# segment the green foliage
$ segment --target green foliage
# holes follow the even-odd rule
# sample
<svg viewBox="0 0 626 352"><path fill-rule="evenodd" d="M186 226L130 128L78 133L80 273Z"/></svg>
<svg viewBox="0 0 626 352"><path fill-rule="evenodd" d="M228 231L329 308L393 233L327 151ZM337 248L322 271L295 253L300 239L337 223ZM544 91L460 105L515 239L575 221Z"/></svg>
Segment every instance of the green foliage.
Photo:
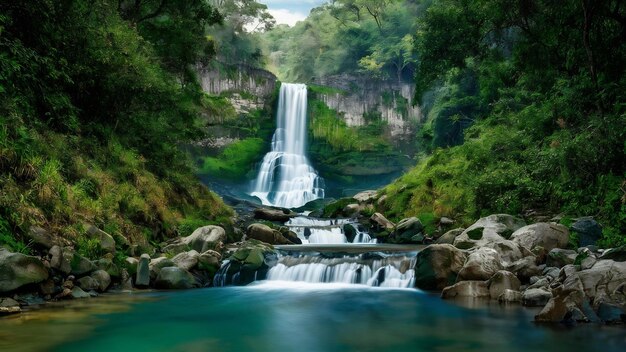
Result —
<svg viewBox="0 0 626 352"><path fill-rule="evenodd" d="M206 174L229 180L242 180L253 169L255 164L265 149L265 142L259 138L247 138L235 142L229 145L216 157L205 157L200 172L202 174Z"/></svg>
<svg viewBox="0 0 626 352"><path fill-rule="evenodd" d="M97 238L87 238L84 236L80 236L77 240L76 245L77 243L77 251L80 255L89 259L94 260L100 258L104 253Z"/></svg>
<svg viewBox="0 0 626 352"><path fill-rule="evenodd" d="M356 199L352 198L343 198L328 204L324 207L322 213L322 217L333 218L338 217L342 212L345 207L349 204L359 203Z"/></svg>

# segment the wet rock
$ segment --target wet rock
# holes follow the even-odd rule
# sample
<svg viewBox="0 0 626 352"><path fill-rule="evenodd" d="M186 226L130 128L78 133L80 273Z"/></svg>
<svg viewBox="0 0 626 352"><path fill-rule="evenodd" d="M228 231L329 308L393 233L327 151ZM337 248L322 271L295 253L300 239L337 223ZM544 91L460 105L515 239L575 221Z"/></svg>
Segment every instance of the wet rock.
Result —
<svg viewBox="0 0 626 352"><path fill-rule="evenodd" d="M535 257L529 256L521 259L511 264L506 266L506 270L511 272L515 274L522 282L528 282L531 277L541 275L542 271L535 263Z"/></svg>
<svg viewBox="0 0 626 352"><path fill-rule="evenodd" d="M593 267L586 270L579 271L575 274L580 278L586 296L593 300L597 297L601 296L612 297L618 292L618 288L626 282L626 262L616 262L612 260L599 260Z"/></svg>
<svg viewBox="0 0 626 352"><path fill-rule="evenodd" d="M121 272L117 265L114 264L111 259L106 258L102 258L94 262L94 265L95 263L97 269L106 271L109 275L110 277L115 278L119 278L121 274Z"/></svg>
<svg viewBox="0 0 626 352"><path fill-rule="evenodd" d="M79 287L77 286L75 286L75 287L71 289L71 297L76 299L89 298L92 296Z"/></svg>
<svg viewBox="0 0 626 352"><path fill-rule="evenodd" d="M137 271L136 275L135 284L138 287L147 287L150 283L150 271L149 267L150 255L143 253L140 258L137 267Z"/></svg>
<svg viewBox="0 0 626 352"><path fill-rule="evenodd" d="M224 228L217 226L209 225L197 229L189 236L182 239L182 242L190 247L200 253L210 250L215 250L221 247L222 243L226 241L226 234Z"/></svg>
<svg viewBox="0 0 626 352"><path fill-rule="evenodd" d="M302 240L298 237L296 233L290 230L286 227L282 227L279 231L283 237L284 237L290 242L294 244L302 244Z"/></svg>
<svg viewBox="0 0 626 352"><path fill-rule="evenodd" d="M370 221L376 230L379 231L386 230L391 231L393 230L395 226L392 222L385 218L382 214L377 212L378 213L374 213L370 218Z"/></svg>
<svg viewBox="0 0 626 352"><path fill-rule="evenodd" d="M514 232L511 236L511 240L531 250L539 246L544 248L548 252L555 248L564 248L568 245L569 237L569 230L563 225L552 223L535 223L537 224L528 225L521 228Z"/></svg>
<svg viewBox="0 0 626 352"><path fill-rule="evenodd" d="M457 281L470 280L486 280L492 277L497 272L502 269L503 269L498 252L493 249L485 247L483 247L471 253L457 277Z"/></svg>
<svg viewBox="0 0 626 352"><path fill-rule="evenodd" d="M193 250L192 251L186 252L181 253L172 258L172 262L178 267L186 271L190 270L197 266L198 262L198 259L200 255L197 251Z"/></svg>
<svg viewBox="0 0 626 352"><path fill-rule="evenodd" d="M187 289L196 286L196 282L194 277L188 272L178 267L164 267L159 273L155 281L155 287L162 289Z"/></svg>
<svg viewBox="0 0 626 352"><path fill-rule="evenodd" d="M48 272L41 260L33 256L29 256L19 253L13 253L4 248L0 248L0 292L7 292L12 291L26 285L42 282L48 278Z"/></svg>
<svg viewBox="0 0 626 352"><path fill-rule="evenodd" d="M40 291L44 296L53 295L55 294L55 285L54 280L53 280L49 278L50 279L48 279L44 281L39 285Z"/></svg>
<svg viewBox="0 0 626 352"><path fill-rule="evenodd" d="M277 244L294 244L277 230L275 230L266 225L262 224L255 223L248 226L246 233L248 238L258 240L272 245Z"/></svg>
<svg viewBox="0 0 626 352"><path fill-rule="evenodd" d="M597 312L599 319L608 324L623 323L626 319L626 311L621 307L616 304L609 303L603 302L599 304Z"/></svg>
<svg viewBox="0 0 626 352"><path fill-rule="evenodd" d="M40 227L36 226L31 226L26 234L25 232L25 237L35 245L43 248L48 249L52 248L57 243L53 236L46 230Z"/></svg>
<svg viewBox="0 0 626 352"><path fill-rule="evenodd" d="M548 254L546 262L546 266L557 267L562 267L569 264L573 264L577 256L578 255L576 251L572 250L562 249L556 248L551 250Z"/></svg>
<svg viewBox="0 0 626 352"><path fill-rule="evenodd" d="M454 242L454 246L461 249L468 249L474 247L480 247L492 242L497 242L509 238L513 232L526 225L524 221L516 217L505 214L495 214L480 219L475 223L463 231L461 235L457 236Z"/></svg>
<svg viewBox="0 0 626 352"><path fill-rule="evenodd" d="M258 208L254 210L254 218L257 219L272 221L281 222L285 222L292 218L297 216L298 214L288 209L278 208Z"/></svg>
<svg viewBox="0 0 626 352"><path fill-rule="evenodd" d="M397 225L395 229L394 236L395 241L399 243L421 243L423 240L423 233L424 227L420 220L414 216L410 218L402 219ZM421 235L421 242L417 237L414 241L412 238L417 235Z"/></svg>
<svg viewBox="0 0 626 352"><path fill-rule="evenodd" d="M126 269L122 269L121 274L121 276L120 289L124 291L129 291L133 289L132 280L131 276L130 275Z"/></svg>
<svg viewBox="0 0 626 352"><path fill-rule="evenodd" d="M465 229L463 228L456 228L458 229L454 229L447 232L437 239L435 243L438 244L453 244L456 237L460 235Z"/></svg>
<svg viewBox="0 0 626 352"><path fill-rule="evenodd" d="M109 253L115 253L116 245L114 238L109 234L103 231L92 225L86 225L86 233L88 237L96 239L101 249Z"/></svg>
<svg viewBox="0 0 626 352"><path fill-rule="evenodd" d="M542 275L549 277L553 280L559 277L560 271L560 269L555 267L547 267L542 271Z"/></svg>
<svg viewBox="0 0 626 352"><path fill-rule="evenodd" d="M490 294L487 285L486 281L462 281L450 286L443 289L441 297L444 299L459 298L489 298Z"/></svg>
<svg viewBox="0 0 626 352"><path fill-rule="evenodd" d="M552 298L552 292L545 288L534 288L525 290L522 294L522 303L524 306L535 307L541 307L545 306L548 301Z"/></svg>
<svg viewBox="0 0 626 352"><path fill-rule="evenodd" d="M583 247L590 245L595 245L596 241L601 238L602 232L602 228L594 219L590 217L581 218L571 225L571 231L578 233L580 242L579 245Z"/></svg>
<svg viewBox="0 0 626 352"><path fill-rule="evenodd" d="M509 289L505 289L500 296L497 297L497 300L502 303L514 303L521 302L522 298L522 296L520 292L515 290Z"/></svg>
<svg viewBox="0 0 626 352"><path fill-rule="evenodd" d="M21 312L21 308L18 302L10 298L6 297L0 297L0 316L14 314L19 313Z"/></svg>
<svg viewBox="0 0 626 352"><path fill-rule="evenodd" d="M499 253L502 263L505 266L509 265L524 258L525 257L534 255L532 253L522 246L512 241L503 239L497 239L484 245L484 247L491 248L495 250Z"/></svg>
<svg viewBox="0 0 626 352"><path fill-rule="evenodd" d="M278 256L272 245L253 239L249 239L241 244L226 261L215 276L215 285L220 286L229 284L238 285L246 285L257 279L263 279L269 268L275 265L278 261Z"/></svg>
<svg viewBox="0 0 626 352"><path fill-rule="evenodd" d="M201 254L198 259L198 269L208 272L212 275L216 273L219 269L222 256L217 252L210 250Z"/></svg>
<svg viewBox="0 0 626 352"><path fill-rule="evenodd" d="M487 283L489 291L490 297L493 299L500 299L500 297L505 291L509 290L516 291L516 292L520 290L521 282L514 274L507 271L502 270L497 272L489 279ZM521 301L521 294L520 299Z"/></svg>
<svg viewBox="0 0 626 352"><path fill-rule="evenodd" d="M573 315L579 315L580 313L575 311L582 307L584 299L584 293L580 290L574 287L566 288L565 287L554 290L554 296L546 304L539 314L535 316L535 321L542 322L563 322L569 319Z"/></svg>
<svg viewBox="0 0 626 352"><path fill-rule="evenodd" d="M416 287L427 290L433 290L442 289L454 283L459 272L462 268L465 262L467 255L461 250L449 244L435 244L427 247L418 253L415 268L415 279Z"/></svg>
<svg viewBox="0 0 626 352"><path fill-rule="evenodd" d="M137 273L137 269L139 262L139 260L135 258L131 257L127 257L124 261L124 265L126 270L127 270L130 275L134 275Z"/></svg>
<svg viewBox="0 0 626 352"><path fill-rule="evenodd" d="M539 288L548 288L550 284L550 280L548 278L544 277L543 278L539 278L536 282L532 283L528 288L528 289Z"/></svg>
<svg viewBox="0 0 626 352"><path fill-rule="evenodd" d="M594 257L586 257L580 262L581 270L586 270L592 268L598 260Z"/></svg>
<svg viewBox="0 0 626 352"><path fill-rule="evenodd" d="M95 270L91 275L91 276L97 283L97 287L93 289L99 290L97 291L101 292L105 292L110 285L111 283L111 277L106 271L102 270Z"/></svg>

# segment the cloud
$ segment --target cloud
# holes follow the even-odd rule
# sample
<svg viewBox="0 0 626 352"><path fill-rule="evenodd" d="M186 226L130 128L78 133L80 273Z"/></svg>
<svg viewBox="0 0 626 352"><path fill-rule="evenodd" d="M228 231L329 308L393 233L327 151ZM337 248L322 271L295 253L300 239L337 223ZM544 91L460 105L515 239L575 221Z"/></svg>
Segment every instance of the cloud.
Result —
<svg viewBox="0 0 626 352"><path fill-rule="evenodd" d="M296 22L304 20L307 16L300 12L293 11L286 9L269 9L268 11L276 20L276 24L286 24L290 26L295 26Z"/></svg>

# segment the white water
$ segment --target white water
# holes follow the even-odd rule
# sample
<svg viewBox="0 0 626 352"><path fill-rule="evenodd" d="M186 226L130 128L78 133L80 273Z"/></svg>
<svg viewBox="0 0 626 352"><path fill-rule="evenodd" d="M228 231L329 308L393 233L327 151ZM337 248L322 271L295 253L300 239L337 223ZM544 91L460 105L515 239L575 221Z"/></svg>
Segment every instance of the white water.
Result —
<svg viewBox="0 0 626 352"><path fill-rule="evenodd" d="M376 239L372 239L368 233L359 230L354 221L347 219L318 219L299 216L289 220L285 225L299 237L303 244L332 244L355 243L377 243ZM344 225L348 225L354 228L356 235L350 243L347 239L344 230Z"/></svg>
<svg viewBox="0 0 626 352"><path fill-rule="evenodd" d="M272 150L265 155L257 177L254 183L251 195L258 197L264 205L268 205L289 208L298 207L317 199L324 198L323 182L309 162L306 156L307 112L307 87L303 84L294 84L282 83L280 90L277 115L277 127L272 142Z"/></svg>
<svg viewBox="0 0 626 352"><path fill-rule="evenodd" d="M404 288L413 287L414 281L414 269L407 269L415 266L415 257L392 257L381 260L364 260L358 257L332 258L326 258L307 256L301 257L284 257L280 259L279 263L270 269L267 275L267 280L274 281L306 282L311 283L333 283L356 284L381 287L395 287Z"/></svg>

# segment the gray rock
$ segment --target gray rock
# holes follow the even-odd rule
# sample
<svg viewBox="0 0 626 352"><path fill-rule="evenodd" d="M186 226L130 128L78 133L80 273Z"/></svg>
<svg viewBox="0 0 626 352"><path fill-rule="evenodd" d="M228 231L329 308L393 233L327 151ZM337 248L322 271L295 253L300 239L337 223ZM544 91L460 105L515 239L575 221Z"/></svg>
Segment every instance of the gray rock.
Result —
<svg viewBox="0 0 626 352"><path fill-rule="evenodd" d="M109 234L103 231L92 225L87 224L86 227L86 233L88 237L93 238L97 240L100 246L100 248L108 253L115 253L115 249L116 244L114 238Z"/></svg>
<svg viewBox="0 0 626 352"><path fill-rule="evenodd" d="M201 254L198 259L198 269L209 272L211 274L215 274L219 269L222 256L217 252L209 250Z"/></svg>
<svg viewBox="0 0 626 352"><path fill-rule="evenodd" d="M461 250L449 244L435 244L427 247L418 253L415 268L415 279L416 287L427 290L431 290L442 289L454 283L459 272L462 268L465 262L467 255Z"/></svg>
<svg viewBox="0 0 626 352"><path fill-rule="evenodd" d="M497 242L509 238L511 234L520 228L526 225L524 221L516 217L505 214L495 214L480 219L475 223L469 227L460 235L455 239L454 244L457 248L466 249L483 246L491 242Z"/></svg>
<svg viewBox="0 0 626 352"><path fill-rule="evenodd" d="M571 225L571 231L578 233L580 242L579 245L583 247L590 245L595 245L596 241L602 236L602 227L591 217L577 219L575 223Z"/></svg>
<svg viewBox="0 0 626 352"><path fill-rule="evenodd" d="M28 232L25 233L25 237L34 244L42 247L48 249L52 248L56 243L55 239L49 232L42 228L37 226L31 226Z"/></svg>
<svg viewBox="0 0 626 352"><path fill-rule="evenodd" d="M504 303L514 303L521 302L522 298L522 296L520 292L515 290L507 289L506 288L498 298L497 298L499 302Z"/></svg>
<svg viewBox="0 0 626 352"><path fill-rule="evenodd" d="M246 233L248 238L258 240L272 245L277 244L295 244L284 236L277 230L275 230L264 224L255 223L248 226Z"/></svg>
<svg viewBox="0 0 626 352"><path fill-rule="evenodd" d="M585 257L581 262L580 267L581 265L581 270L586 270L592 268L598 260L594 257Z"/></svg>
<svg viewBox="0 0 626 352"><path fill-rule="evenodd" d="M162 248L162 253L167 253L172 255L176 255L180 253L189 251L190 250L190 246L185 243L184 243L179 239L180 240L166 245Z"/></svg>
<svg viewBox="0 0 626 352"><path fill-rule="evenodd" d="M489 298L490 294L487 285L486 281L461 281L451 286L444 288L441 295L442 299L461 298Z"/></svg>
<svg viewBox="0 0 626 352"><path fill-rule="evenodd" d="M71 297L76 299L89 298L92 296L79 287L77 286L76 286L71 289Z"/></svg>
<svg viewBox="0 0 626 352"><path fill-rule="evenodd" d="M139 260L135 258L131 257L127 257L124 262L125 269L127 270L130 275L134 275L137 273L137 269L139 262Z"/></svg>
<svg viewBox="0 0 626 352"><path fill-rule="evenodd" d="M150 283L150 271L149 267L150 257L148 254L142 254L140 258L138 263L135 284L138 287L147 287Z"/></svg>
<svg viewBox="0 0 626 352"><path fill-rule="evenodd" d="M544 277L537 280L537 281L528 286L528 289L539 288L543 288L548 289L550 282L548 278L546 277Z"/></svg>
<svg viewBox="0 0 626 352"><path fill-rule="evenodd" d="M593 267L588 269L577 272L576 274L581 280L584 290L586 296L593 300L599 297L611 297L618 292L618 288L622 286L626 281L626 262L617 262L610 260L599 260Z"/></svg>
<svg viewBox="0 0 626 352"><path fill-rule="evenodd" d="M539 246L544 248L548 252L555 248L564 248L568 245L569 237L569 230L563 225L551 223L535 223L537 224L528 225L521 228L514 232L511 236L511 240L531 250Z"/></svg>
<svg viewBox="0 0 626 352"><path fill-rule="evenodd" d="M548 301L552 298L552 293L548 290L544 288L534 288L525 290L522 294L522 304L525 306L536 307L540 307L545 306Z"/></svg>
<svg viewBox="0 0 626 352"><path fill-rule="evenodd" d="M607 250L601 255L599 259L606 260L612 260L618 262L625 262L626 260L626 246L620 246L622 247L612 248Z"/></svg>
<svg viewBox="0 0 626 352"><path fill-rule="evenodd" d="M375 201L377 195L377 191L375 190L367 190L358 193L352 197L361 203L371 203Z"/></svg>
<svg viewBox="0 0 626 352"><path fill-rule="evenodd" d="M558 278L560 273L560 269L555 267L546 267L542 272L543 275L549 277L553 280Z"/></svg>
<svg viewBox="0 0 626 352"><path fill-rule="evenodd" d="M435 244L453 244L456 237L462 233L465 229L463 228L459 228L448 231L436 240Z"/></svg>
<svg viewBox="0 0 626 352"><path fill-rule="evenodd" d="M7 292L12 291L26 285L42 282L48 278L48 272L41 260L33 256L29 256L19 253L13 253L4 248L0 248L0 292Z"/></svg>
<svg viewBox="0 0 626 352"><path fill-rule="evenodd" d="M531 256L534 255L525 248L518 244L512 241L503 239L498 239L491 242L485 244L484 247L491 248L497 251L499 254L503 265L508 265L517 261L527 256Z"/></svg>
<svg viewBox="0 0 626 352"><path fill-rule="evenodd" d="M560 288L553 291L554 295L546 304L539 314L535 316L535 321L542 322L565 322L573 316L578 316L580 313L576 311L576 309L580 311L584 300L584 294L581 290Z"/></svg>
<svg viewBox="0 0 626 352"><path fill-rule="evenodd" d="M63 253L61 247L57 245L55 245L49 250L50 262L50 266L55 269L60 270L66 273L69 273L70 267L69 268L69 263L67 263L67 267L65 269L68 271L61 270L61 267L63 263Z"/></svg>
<svg viewBox="0 0 626 352"><path fill-rule="evenodd" d="M572 250L562 249L556 248L551 250L548 254L546 264L547 266L558 267L562 267L569 264L573 264L577 256L578 255L576 251Z"/></svg>
<svg viewBox="0 0 626 352"><path fill-rule="evenodd" d="M390 231L394 229L395 225L390 221L384 217L381 213L376 212L370 217L370 221L374 227L378 230L386 230Z"/></svg>
<svg viewBox="0 0 626 352"><path fill-rule="evenodd" d="M197 229L189 236L182 239L182 242L188 245L193 249L200 253L210 250L214 250L220 247L222 243L226 241L226 234L224 228L217 226L209 225Z"/></svg>
<svg viewBox="0 0 626 352"><path fill-rule="evenodd" d="M114 264L111 259L106 258L102 258L94 262L94 265L95 263L97 269L106 271L109 275L110 277L115 278L119 278L121 274L121 272L117 265Z"/></svg>
<svg viewBox="0 0 626 352"><path fill-rule="evenodd" d="M200 255L197 251L193 250L187 252L181 253L172 258L172 262L178 267L186 271L188 271L196 267L198 263L198 259Z"/></svg>
<svg viewBox="0 0 626 352"><path fill-rule="evenodd" d="M21 308L18 302L10 298L6 297L0 297L0 316L8 315L13 314L19 313L21 312Z"/></svg>
<svg viewBox="0 0 626 352"><path fill-rule="evenodd" d="M501 270L496 273L489 279L487 283L489 291L490 297L493 299L500 299L500 297L505 291L509 290L516 291L516 292L520 290L521 283L519 279L513 274L507 271Z"/></svg>
<svg viewBox="0 0 626 352"><path fill-rule="evenodd" d="M67 248L63 248L63 260L69 260L70 268L70 273L73 275L79 276L88 274L96 270L95 264L88 259L82 256L71 249L66 247Z"/></svg>
<svg viewBox="0 0 626 352"><path fill-rule="evenodd" d="M76 281L78 286L84 291L88 291L97 289L99 285L98 281L93 278L89 276L85 276L85 277L80 278Z"/></svg>
<svg viewBox="0 0 626 352"><path fill-rule="evenodd" d="M506 270L511 272L515 274L522 282L528 282L531 277L541 275L542 271L536 264L534 256L529 256L521 259L511 264L506 266Z"/></svg>
<svg viewBox="0 0 626 352"><path fill-rule="evenodd" d="M102 270L95 270L91 275L91 276L97 283L97 287L93 289L97 289L100 292L105 292L110 285L111 283L111 276L106 271Z"/></svg>
<svg viewBox="0 0 626 352"><path fill-rule="evenodd" d="M424 227L420 220L414 216L410 218L402 219L396 226L394 234L394 237L398 243L422 242L418 240L420 239L412 240L414 236L422 234L421 238L423 242L423 233Z"/></svg>
<svg viewBox="0 0 626 352"><path fill-rule="evenodd" d="M493 249L485 247L481 247L470 254L463 267L458 274L457 281L474 280L488 280L497 272L503 269L499 255L497 251Z"/></svg>
<svg viewBox="0 0 626 352"><path fill-rule="evenodd" d="M166 257L160 257L158 258L152 259L149 264L150 274L150 276L151 280L155 280L162 268L167 267L172 267L177 265L171 260Z"/></svg>
<svg viewBox="0 0 626 352"><path fill-rule="evenodd" d="M254 218L257 219L267 220L270 221L285 222L292 218L297 216L298 214L288 209L278 208L258 208L254 210Z"/></svg>
<svg viewBox="0 0 626 352"><path fill-rule="evenodd" d="M196 282L194 277L188 272L178 267L164 267L159 273L155 281L155 287L162 289L187 289L196 286Z"/></svg>

